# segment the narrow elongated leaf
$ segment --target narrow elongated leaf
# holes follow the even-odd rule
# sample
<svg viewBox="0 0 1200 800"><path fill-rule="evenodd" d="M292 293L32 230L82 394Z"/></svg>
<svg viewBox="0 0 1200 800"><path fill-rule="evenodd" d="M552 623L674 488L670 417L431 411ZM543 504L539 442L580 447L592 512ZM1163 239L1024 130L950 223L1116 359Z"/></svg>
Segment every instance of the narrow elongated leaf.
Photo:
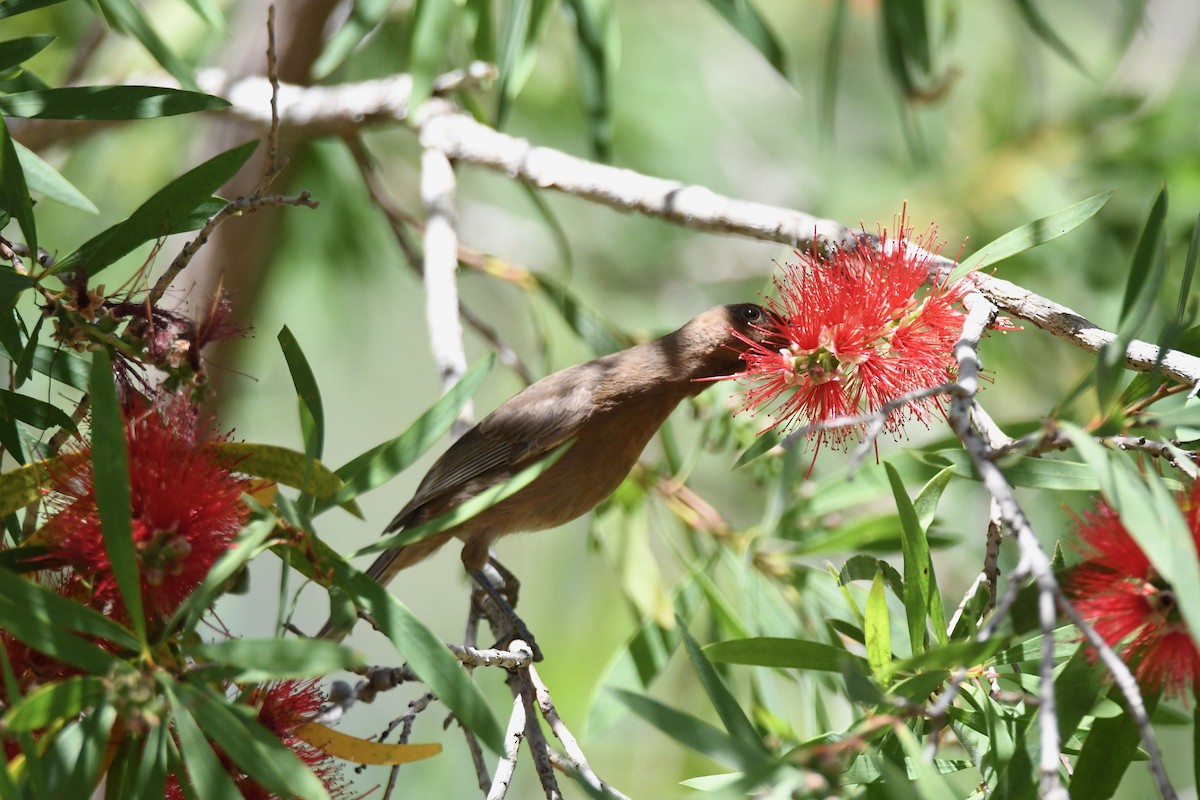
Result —
<svg viewBox="0 0 1200 800"><path fill-rule="evenodd" d="M136 649L140 642L130 631L110 618L6 569L0 569L0 618L6 620L5 629L35 649L93 673L105 673L115 656L96 645L67 633L73 631L108 641L126 649Z"/></svg>
<svg viewBox="0 0 1200 800"><path fill-rule="evenodd" d="M191 68L163 41L140 9L129 0L96 0L104 16L119 29L135 37L157 62L186 89L193 90L197 89Z"/></svg>
<svg viewBox="0 0 1200 800"><path fill-rule="evenodd" d="M1185 267L1180 286L1176 317L1176 323L1182 325L1183 323L1197 262L1200 257L1200 215L1198 215L1194 227L1185 261Z"/></svg>
<svg viewBox="0 0 1200 800"><path fill-rule="evenodd" d="M198 207L206 205L215 191L230 180L245 163L257 147L259 142L249 142L215 156L177 178L148 199L125 220L93 237L52 267L54 274L86 265L89 276L93 276L143 243L153 241L172 232L179 232L178 224L184 220L190 220Z"/></svg>
<svg viewBox="0 0 1200 800"><path fill-rule="evenodd" d="M337 474L345 483L333 497L318 505L318 510L346 502L371 489L378 487L409 467L447 432L463 406L476 392L495 364L494 353L471 367L458 382L399 436L364 453L337 470Z"/></svg>
<svg viewBox="0 0 1200 800"><path fill-rule="evenodd" d="M786 78L786 57L782 46L778 38L770 28L750 0L707 0L708 4L744 39L759 51L768 62L782 75Z"/></svg>
<svg viewBox="0 0 1200 800"><path fill-rule="evenodd" d="M522 490L560 459L575 441L570 440L505 482L492 487L439 516L386 537L353 553L352 558L417 542L442 532L471 518Z"/></svg>
<svg viewBox="0 0 1200 800"><path fill-rule="evenodd" d="M899 599L903 600L905 593L904 582L899 573L889 564L868 554L860 553L848 559L843 566L838 575L839 586L844 586L851 582L860 580L873 581L877 572L882 570L888 585Z"/></svg>
<svg viewBox="0 0 1200 800"><path fill-rule="evenodd" d="M1183 617L1193 638L1200 642L1200 565L1193 537L1174 498L1158 477L1152 473L1144 476L1137 473L1121 454L1109 451L1098 444L1083 430L1067 423L1060 423L1063 431L1071 440L1078 452L1097 474L1106 500L1118 513L1122 524L1147 557L1161 578L1170 584L1175 594L1176 605Z"/></svg>
<svg viewBox="0 0 1200 800"><path fill-rule="evenodd" d="M293 487L324 501L330 501L344 485L338 475L319 461L312 462L305 454L283 447L258 443L228 442L214 442L211 446L235 471ZM354 501L350 500L341 505L349 512L361 518L361 513Z"/></svg>
<svg viewBox="0 0 1200 800"><path fill-rule="evenodd" d="M288 327L284 325L277 337L289 368L300 406L301 423L305 444L306 454L310 459L319 460L323 452L325 426L323 405L315 376L297 341Z"/></svg>
<svg viewBox="0 0 1200 800"><path fill-rule="evenodd" d="M538 289L548 299L579 338L597 355L606 355L628 347L631 342L562 285L547 276L535 274Z"/></svg>
<svg viewBox="0 0 1200 800"><path fill-rule="evenodd" d="M23 697L9 708L3 715L3 724L9 731L38 731L57 721L74 719L85 710L93 707L105 697L106 690L104 682L100 677L88 675L72 676L60 682L43 685Z"/></svg>
<svg viewBox="0 0 1200 800"><path fill-rule="evenodd" d="M614 689L617 698L637 715L683 745L728 766L748 771L761 769L766 760L761 750L747 748L743 742L714 726L688 713L669 707L650 697L620 689Z"/></svg>
<svg viewBox="0 0 1200 800"><path fill-rule="evenodd" d="M38 192L46 197L69 207L91 214L98 214L99 210L88 198L38 155L14 140L18 160L22 167L30 191Z"/></svg>
<svg viewBox="0 0 1200 800"><path fill-rule="evenodd" d="M194 787L196 796L200 798L238 798L241 793L225 768L217 758L216 754L189 709L193 704L189 698L186 703L175 692L176 683L160 671L158 679L172 711L175 732L178 737L180 756L185 770L178 774L180 783L187 781Z"/></svg>
<svg viewBox="0 0 1200 800"><path fill-rule="evenodd" d="M106 551L109 557L113 574L135 631L142 642L146 641L146 622L142 599L138 553L132 537L132 512L128 454L124 421L116 391L110 359L106 350L101 349L93 353L91 384L92 412L92 438L91 455L96 499Z"/></svg>
<svg viewBox="0 0 1200 800"><path fill-rule="evenodd" d="M5 517L42 497L42 489L48 481L49 475L43 462L37 462L0 474L0 517Z"/></svg>
<svg viewBox="0 0 1200 800"><path fill-rule="evenodd" d="M509 7L503 34L498 66L500 75L497 88L498 100L495 127L502 128L505 124L513 102L520 92L531 73L536 60L536 47L547 12L552 4L547 0L513 0Z"/></svg>
<svg viewBox="0 0 1200 800"><path fill-rule="evenodd" d="M766 755L766 750L758 733L708 659L688 632L683 617L676 615L676 621L685 649L703 687L727 731L747 749L756 749Z"/></svg>
<svg viewBox="0 0 1200 800"><path fill-rule="evenodd" d="M878 571L868 595L865 613L864 627L865 641L871 672L880 685L886 687L890 683L892 672L892 654L890 632L890 621L885 592L885 581L882 571Z"/></svg>
<svg viewBox="0 0 1200 800"><path fill-rule="evenodd" d="M37 349L37 343L42 326L47 316L39 315L33 329L29 334L25 348L16 361L16 368L13 382L14 388L20 388L29 378L33 370ZM72 420L71 425L75 424Z"/></svg>
<svg viewBox="0 0 1200 800"><path fill-rule="evenodd" d="M211 606L227 583L248 562L267 548L266 541L276 527L276 519L255 519L243 530L230 548L219 558L206 575L202 583L185 600L176 611L171 621L164 629L164 635L180 629L186 632L192 631L206 610Z"/></svg>
<svg viewBox="0 0 1200 800"><path fill-rule="evenodd" d="M47 47L56 37L45 35L37 35L8 40L0 42L0 72L6 72L18 66L28 59L33 57Z"/></svg>
<svg viewBox="0 0 1200 800"><path fill-rule="evenodd" d="M449 653L442 642L426 627L393 595L375 581L339 558L337 560L323 559L323 567L332 569L333 583L353 598L356 604L370 612L381 630L391 641L420 677L456 715L461 722L477 734L484 743L495 752L503 752L503 735L500 727L479 690L459 663Z"/></svg>
<svg viewBox="0 0 1200 800"><path fill-rule="evenodd" d="M1140 737L1139 732L1131 714L1125 713L1115 717L1095 720L1077 759L1069 788L1069 797L1084 800L1113 797L1130 763L1137 756ZM1147 712L1152 712L1158 703L1159 697L1155 695L1144 696ZM1110 692L1109 698L1124 705L1122 694L1118 691Z"/></svg>
<svg viewBox="0 0 1200 800"><path fill-rule="evenodd" d="M30 251L36 254L37 248L37 234L32 202L30 198L25 176L13 141L9 134L7 125L0 116L0 209L9 213L17 220Z"/></svg>
<svg viewBox="0 0 1200 800"><path fill-rule="evenodd" d="M904 600L911 652L915 656L922 652L924 647L929 604L931 564L927 540L898 472L890 463L884 463L888 476L901 521L902 549L904 560ZM882 581L882 572L878 576Z"/></svg>
<svg viewBox="0 0 1200 800"><path fill-rule="evenodd" d="M1157 197L1145 224L1135 252L1122 301L1120 320L1122 329L1130 326L1134 331L1140 328L1153 306L1162 277L1161 273L1165 266L1161 254L1165 248L1165 226L1168 207L1168 194L1165 186Z"/></svg>
<svg viewBox="0 0 1200 800"><path fill-rule="evenodd" d="M373 31L377 28L387 12L394 4L394 0L354 0L349 12L341 26L326 42L322 51L312 68L312 76L319 80L327 77L345 62L358 45Z"/></svg>
<svg viewBox="0 0 1200 800"><path fill-rule="evenodd" d="M0 389L3 404L10 416L40 430L45 430L56 427L61 427L72 432L77 432L76 425L69 415L60 408L40 399L5 389Z"/></svg>
<svg viewBox="0 0 1200 800"><path fill-rule="evenodd" d="M430 758L440 753L443 747L439 744L389 744L358 738L310 721L301 725L292 732L294 736L328 754L352 763L363 764L397 765Z"/></svg>
<svg viewBox="0 0 1200 800"><path fill-rule="evenodd" d="M1004 459L1000 466L1007 480L1014 486L1036 488L1055 491L1097 491L1099 483L1093 471L1084 463L1047 458L1020 457L1011 459ZM961 450L943 450L935 453L909 452L918 460L939 469L952 468L955 476L978 481L978 477L968 455Z"/></svg>
<svg viewBox="0 0 1200 800"><path fill-rule="evenodd" d="M215 643L200 644L190 648L189 653L198 660L235 668L242 671L236 678L238 683L263 682L276 679L312 677L363 665L363 657L351 649L335 642L316 639L231 639Z"/></svg>
<svg viewBox="0 0 1200 800"><path fill-rule="evenodd" d="M1095 195L1057 212L1017 228L980 248L956 267L950 278L951 282L984 265L993 266L999 262L1065 235L1096 214L1115 194L1113 190Z"/></svg>
<svg viewBox="0 0 1200 800"><path fill-rule="evenodd" d="M410 97L410 113L431 96L435 77L443 67L446 54L446 43L449 38L459 3L436 0L416 0L412 13L412 25L409 43L409 70L413 78L412 91Z"/></svg>
<svg viewBox="0 0 1200 800"><path fill-rule="evenodd" d="M56 4L64 0L6 0L0 4L0 18L11 17L47 6Z"/></svg>
<svg viewBox="0 0 1200 800"><path fill-rule="evenodd" d="M328 795L321 780L286 746L256 720L252 709L230 705L226 699L180 683L174 687L179 699L188 705L201 730L240 768L264 788L282 797L296 797L305 800L328 800Z"/></svg>
<svg viewBox="0 0 1200 800"><path fill-rule="evenodd" d="M112 705L105 703L97 707L78 722L71 723L60 731L42 757L47 779L47 789L50 797L61 798L87 798L96 786L117 713Z"/></svg>
<svg viewBox="0 0 1200 800"><path fill-rule="evenodd" d="M578 49L579 74L592 148L598 160L605 162L610 161L613 134L611 73L614 55L610 43L616 35L615 21L610 0L564 0L564 8L574 25Z"/></svg>
<svg viewBox="0 0 1200 800"><path fill-rule="evenodd" d="M1040 12L1037 5L1031 0L1013 0L1024 22L1043 42L1065 60L1087 76L1088 71L1075 53L1069 46L1054 30Z"/></svg>
<svg viewBox="0 0 1200 800"><path fill-rule="evenodd" d="M865 668L866 660L841 648L826 644L798 639L759 637L711 643L704 648L705 655L717 662L832 672L839 672L844 661L860 662Z"/></svg>
<svg viewBox="0 0 1200 800"><path fill-rule="evenodd" d="M228 101L207 94L161 87L139 86L91 86L59 88L21 92L0 96L0 112L7 116L43 119L106 120L143 119L222 109L229 106Z"/></svg>

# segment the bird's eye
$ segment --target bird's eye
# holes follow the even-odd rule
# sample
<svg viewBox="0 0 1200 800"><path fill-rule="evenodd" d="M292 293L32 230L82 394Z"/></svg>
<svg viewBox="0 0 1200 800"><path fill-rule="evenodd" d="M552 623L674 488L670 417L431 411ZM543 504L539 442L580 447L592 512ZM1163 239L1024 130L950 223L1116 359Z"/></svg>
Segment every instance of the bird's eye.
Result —
<svg viewBox="0 0 1200 800"><path fill-rule="evenodd" d="M743 319L749 322L758 322L762 316L761 312L758 307L752 305L743 307L741 314Z"/></svg>

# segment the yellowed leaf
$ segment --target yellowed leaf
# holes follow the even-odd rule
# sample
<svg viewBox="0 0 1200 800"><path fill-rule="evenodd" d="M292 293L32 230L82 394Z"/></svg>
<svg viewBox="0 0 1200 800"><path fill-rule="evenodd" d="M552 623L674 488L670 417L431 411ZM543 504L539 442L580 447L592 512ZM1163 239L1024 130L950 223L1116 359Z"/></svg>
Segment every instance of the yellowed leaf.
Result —
<svg viewBox="0 0 1200 800"><path fill-rule="evenodd" d="M425 759L439 754L442 749L441 744L386 744L363 739L345 734L318 723L310 722L295 728L294 735L309 744L331 755L353 763L380 765L396 765Z"/></svg>

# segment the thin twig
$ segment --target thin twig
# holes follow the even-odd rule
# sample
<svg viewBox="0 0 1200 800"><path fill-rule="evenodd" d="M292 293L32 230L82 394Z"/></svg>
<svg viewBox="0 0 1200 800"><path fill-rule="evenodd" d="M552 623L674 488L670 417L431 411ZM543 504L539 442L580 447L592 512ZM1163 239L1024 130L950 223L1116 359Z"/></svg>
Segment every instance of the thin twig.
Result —
<svg viewBox="0 0 1200 800"><path fill-rule="evenodd" d="M512 781L521 742L525 735L526 723L525 705L519 693L514 699L513 708L505 737L505 752L497 764L487 792L487 800L503 800Z"/></svg>

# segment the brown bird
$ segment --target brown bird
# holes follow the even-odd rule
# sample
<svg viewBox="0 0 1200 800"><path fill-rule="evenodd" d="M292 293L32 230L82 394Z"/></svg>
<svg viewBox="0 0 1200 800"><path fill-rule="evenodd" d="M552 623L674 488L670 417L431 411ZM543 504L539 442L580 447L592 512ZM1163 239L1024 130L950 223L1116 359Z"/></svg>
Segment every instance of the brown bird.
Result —
<svg viewBox="0 0 1200 800"><path fill-rule="evenodd" d="M494 486L504 483L566 441L575 440L562 457L524 489L458 525L426 539L382 553L366 572L381 584L387 583L396 573L428 557L456 536L464 542L460 559L474 576L486 565L493 540L510 533L554 528L582 516L608 497L630 472L649 440L683 399L697 395L710 385L709 379L731 376L739 370L746 345L734 332L760 342L771 338L772 315L756 304L736 304L715 307L661 338L563 370L539 380L508 400L450 446L425 475L415 494L384 530L392 533L437 517ZM328 623L320 635L327 638L332 632Z"/></svg>

